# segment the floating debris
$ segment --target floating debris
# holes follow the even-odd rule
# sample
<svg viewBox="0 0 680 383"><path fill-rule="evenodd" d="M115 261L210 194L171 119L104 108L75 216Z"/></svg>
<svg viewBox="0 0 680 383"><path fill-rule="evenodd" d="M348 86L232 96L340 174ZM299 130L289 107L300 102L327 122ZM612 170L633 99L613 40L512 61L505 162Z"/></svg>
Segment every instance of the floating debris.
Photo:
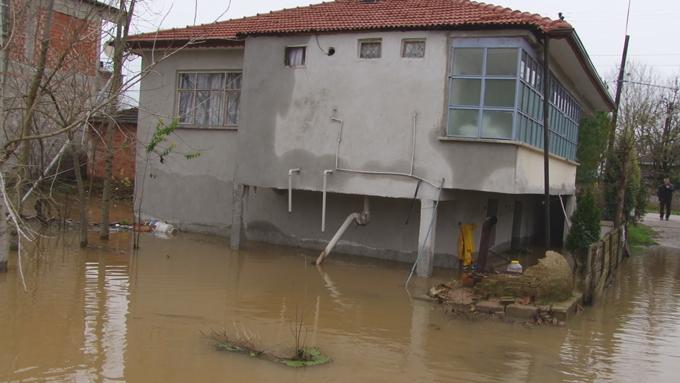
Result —
<svg viewBox="0 0 680 383"><path fill-rule="evenodd" d="M331 362L331 358L323 354L318 347L302 347L297 349L293 356L282 356L263 349L255 345L254 338L251 334L246 331L241 335L231 338L227 336L226 332L222 333L213 332L210 337L215 342L216 350L245 354L251 357L258 358L281 364L294 368L318 366Z"/></svg>

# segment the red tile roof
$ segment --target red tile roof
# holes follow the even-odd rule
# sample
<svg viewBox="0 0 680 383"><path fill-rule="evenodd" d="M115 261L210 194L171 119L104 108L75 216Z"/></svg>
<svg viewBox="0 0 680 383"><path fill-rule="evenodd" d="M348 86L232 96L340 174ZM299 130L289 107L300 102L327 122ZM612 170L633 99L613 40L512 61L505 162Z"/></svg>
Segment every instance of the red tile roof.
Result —
<svg viewBox="0 0 680 383"><path fill-rule="evenodd" d="M548 19L536 14L522 12L499 6L466 0L338 0L301 7L281 10L249 17L177 29L172 29L131 36L130 41L135 45L143 46L153 41L162 42L196 40L222 42L240 39L247 35L355 31L397 29L447 29L480 27L518 26L531 28L541 32L553 32L559 30L572 30L571 25L565 21Z"/></svg>

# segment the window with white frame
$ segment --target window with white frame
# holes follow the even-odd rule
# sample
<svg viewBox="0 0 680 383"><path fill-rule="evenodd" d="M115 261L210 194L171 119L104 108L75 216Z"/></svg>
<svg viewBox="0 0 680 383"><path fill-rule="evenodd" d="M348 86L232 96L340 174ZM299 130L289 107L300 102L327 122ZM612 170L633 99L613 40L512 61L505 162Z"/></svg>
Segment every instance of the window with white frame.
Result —
<svg viewBox="0 0 680 383"><path fill-rule="evenodd" d="M426 44L424 39L403 39L402 42L402 49L401 56L404 58L420 58L424 57Z"/></svg>
<svg viewBox="0 0 680 383"><path fill-rule="evenodd" d="M519 48L454 48L449 79L449 110L448 135L452 136L509 139L513 138L513 126L515 106L516 82Z"/></svg>
<svg viewBox="0 0 680 383"><path fill-rule="evenodd" d="M306 47L302 46L296 46L292 47L285 47L285 65L291 67L301 67L305 65L306 57Z"/></svg>
<svg viewBox="0 0 680 383"><path fill-rule="evenodd" d="M177 97L176 110L180 125L207 128L238 126L241 84L242 76L241 72L223 71L206 71L204 72L179 72L177 82Z"/></svg>
<svg viewBox="0 0 680 383"><path fill-rule="evenodd" d="M382 41L381 39L365 39L363 40L359 40L359 57L363 59L377 59L381 57L381 53Z"/></svg>

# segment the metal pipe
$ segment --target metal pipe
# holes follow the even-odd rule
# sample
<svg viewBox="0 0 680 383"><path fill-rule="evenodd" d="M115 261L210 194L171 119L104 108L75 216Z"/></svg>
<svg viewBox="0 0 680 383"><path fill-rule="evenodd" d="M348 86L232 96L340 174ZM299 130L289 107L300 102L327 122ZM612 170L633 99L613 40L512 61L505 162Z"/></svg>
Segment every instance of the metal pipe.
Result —
<svg viewBox="0 0 680 383"><path fill-rule="evenodd" d="M322 215L321 232L325 232L326 211L327 195L327 179L328 175L333 173L334 171L330 169L328 169L323 171L323 184L322 207Z"/></svg>
<svg viewBox="0 0 680 383"><path fill-rule="evenodd" d="M295 168L293 169L289 169L288 174L288 212L291 213L292 211L292 178L293 174L299 174L301 169L299 168Z"/></svg>
<svg viewBox="0 0 680 383"><path fill-rule="evenodd" d="M348 216L322 252L316 260L316 264L318 267L331 252L339 240L353 221L360 225L366 225L370 220L370 208L368 196L364 196L363 209L361 213L354 212Z"/></svg>
<svg viewBox="0 0 680 383"><path fill-rule="evenodd" d="M410 175L413 176L414 172L415 151L416 149L416 136L417 116L417 112L414 112L413 117L413 121L412 142L412 155L411 162Z"/></svg>
<svg viewBox="0 0 680 383"><path fill-rule="evenodd" d="M340 144L342 141L342 137L344 126L344 121L340 119L331 116L331 120L340 124L340 128L338 133L337 142L335 161L335 168L336 170L339 166L339 156Z"/></svg>
<svg viewBox="0 0 680 383"><path fill-rule="evenodd" d="M549 92L550 86L549 45L549 38L546 34L544 38L544 44L543 81L543 112L544 164L544 224L545 238L544 238L546 249L550 247L551 243L550 234L550 192L549 169L550 134L549 118L550 98Z"/></svg>

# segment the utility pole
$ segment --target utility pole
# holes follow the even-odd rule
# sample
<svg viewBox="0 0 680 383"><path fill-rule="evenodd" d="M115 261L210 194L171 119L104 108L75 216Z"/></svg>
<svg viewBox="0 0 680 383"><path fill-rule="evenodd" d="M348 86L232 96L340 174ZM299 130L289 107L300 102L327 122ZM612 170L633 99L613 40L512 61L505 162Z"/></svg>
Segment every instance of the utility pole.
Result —
<svg viewBox="0 0 680 383"><path fill-rule="evenodd" d="M618 75L614 109L612 117L611 128L609 133L608 152L606 167L607 174L612 171L612 166L611 162L614 158L615 154L614 147L616 135L617 122L621 99L621 95L623 87L630 35L625 35L624 47ZM616 208L614 216L614 223L615 227L619 227L624 221L624 211L625 191L628 177L627 170L629 159L629 147L622 147L622 155L620 159L621 170L619 176L616 192ZM624 126L624 131L621 136L622 145L628 145L629 133Z"/></svg>
<svg viewBox="0 0 680 383"><path fill-rule="evenodd" d="M609 159L611 155L613 155L618 115L621 96L624 80L628 49L630 36L626 34L625 38L624 47L617 80L617 86L615 96L615 107L612 116L611 127L609 132L608 145L606 164L605 168L608 169L611 165Z"/></svg>

